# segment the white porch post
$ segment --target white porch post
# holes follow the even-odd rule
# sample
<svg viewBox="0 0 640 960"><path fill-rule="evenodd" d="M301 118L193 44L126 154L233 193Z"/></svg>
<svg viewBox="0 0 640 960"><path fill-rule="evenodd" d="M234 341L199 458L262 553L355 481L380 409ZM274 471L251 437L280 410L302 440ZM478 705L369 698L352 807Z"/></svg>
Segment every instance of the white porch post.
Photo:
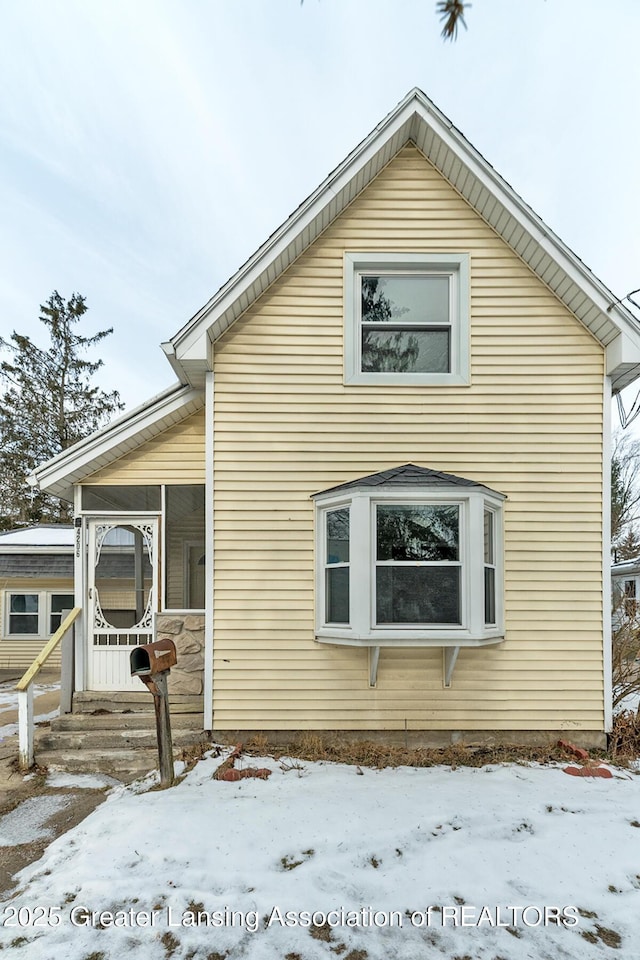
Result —
<svg viewBox="0 0 640 960"><path fill-rule="evenodd" d="M82 513L81 488L78 484L74 489L74 516L76 525L74 529L74 605L82 610L82 615L76 620L74 635L74 690L83 691L86 687L85 679L86 675L86 652L85 648L87 632L87 620L89 613L88 592L87 588L86 527L85 519Z"/></svg>
<svg viewBox="0 0 640 960"><path fill-rule="evenodd" d="M205 635L204 658L204 713L203 724L205 730L213 729L213 655L214 633L214 483L215 476L214 463L214 372L209 370L206 374L205 389L205 555L206 559L205 574Z"/></svg>
<svg viewBox="0 0 640 960"><path fill-rule="evenodd" d="M61 678L60 701L59 711L60 715L69 714L72 710L74 672L74 657L75 623L63 638L60 645L61 653ZM64 620L71 611L65 609L61 614L61 622L65 621Z"/></svg>
<svg viewBox="0 0 640 960"><path fill-rule="evenodd" d="M611 599L612 595L611 578L611 469L612 443L612 397L611 378L605 375L604 382L603 405L603 656L604 678L604 733L611 733L613 721L612 634L611 611Z"/></svg>
<svg viewBox="0 0 640 960"><path fill-rule="evenodd" d="M26 689L18 692L19 751L19 764L21 769L28 769L34 765L34 722L33 699L33 684L29 683Z"/></svg>

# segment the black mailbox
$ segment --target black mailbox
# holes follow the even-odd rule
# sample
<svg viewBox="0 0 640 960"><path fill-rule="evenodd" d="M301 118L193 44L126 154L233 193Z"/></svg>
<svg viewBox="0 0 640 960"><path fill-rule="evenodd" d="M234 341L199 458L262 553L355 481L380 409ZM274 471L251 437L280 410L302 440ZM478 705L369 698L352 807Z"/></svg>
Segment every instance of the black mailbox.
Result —
<svg viewBox="0 0 640 960"><path fill-rule="evenodd" d="M171 639L167 638L152 643L139 646L132 650L130 656L130 667L131 675L140 677L158 674L167 671L177 663L177 658L175 644Z"/></svg>

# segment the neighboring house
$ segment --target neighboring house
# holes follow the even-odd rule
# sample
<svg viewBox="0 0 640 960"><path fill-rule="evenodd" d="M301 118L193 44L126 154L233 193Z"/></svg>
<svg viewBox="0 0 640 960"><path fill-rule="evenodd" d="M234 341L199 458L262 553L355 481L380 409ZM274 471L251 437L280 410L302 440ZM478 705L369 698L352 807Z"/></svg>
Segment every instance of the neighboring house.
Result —
<svg viewBox="0 0 640 960"><path fill-rule="evenodd" d="M423 93L415 89L402 101L217 293L163 348L180 383L38 469L31 481L74 502L83 548L76 559L77 604L85 611L75 658L78 689L130 688L129 650L157 632L178 639L178 688L203 695L204 726L217 732L317 730L410 740L548 737L567 730L583 743L601 743L611 723L609 477L611 396L640 375L640 329L634 317L530 209ZM125 529L127 598L110 593L105 572L105 551Z"/></svg>
<svg viewBox="0 0 640 960"><path fill-rule="evenodd" d="M0 533L0 668L26 670L47 641L59 626L62 611L72 609L74 605L74 529L68 525L39 525ZM52 656L50 666L59 664L59 651Z"/></svg>
<svg viewBox="0 0 640 960"><path fill-rule="evenodd" d="M611 566L612 584L612 609L615 625L623 609L627 615L635 617L638 613L638 600L640 600L640 557L616 562Z"/></svg>

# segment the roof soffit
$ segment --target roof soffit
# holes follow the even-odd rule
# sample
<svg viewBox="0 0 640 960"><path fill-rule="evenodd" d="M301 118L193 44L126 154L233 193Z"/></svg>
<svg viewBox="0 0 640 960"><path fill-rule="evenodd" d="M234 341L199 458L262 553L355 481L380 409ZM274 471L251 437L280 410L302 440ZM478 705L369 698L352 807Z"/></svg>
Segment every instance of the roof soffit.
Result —
<svg viewBox="0 0 640 960"><path fill-rule="evenodd" d="M182 368L187 380L198 356L203 364L211 360L204 332L213 343L280 275L358 195L405 145L412 142L444 177L582 323L604 347L614 343L622 331L625 335L624 345L631 348L631 355L640 350L640 325L636 319L546 225L421 91L414 89L401 102L285 222L194 317L169 341L175 367ZM623 378L626 384L640 374L635 355L607 359L615 388Z"/></svg>

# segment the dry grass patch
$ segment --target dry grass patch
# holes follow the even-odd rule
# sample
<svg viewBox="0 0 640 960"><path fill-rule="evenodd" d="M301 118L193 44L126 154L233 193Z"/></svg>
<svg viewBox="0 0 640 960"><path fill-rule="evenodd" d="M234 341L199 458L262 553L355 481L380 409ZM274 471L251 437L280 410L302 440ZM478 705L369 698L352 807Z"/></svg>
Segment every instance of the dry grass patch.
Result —
<svg viewBox="0 0 640 960"><path fill-rule="evenodd" d="M326 920L322 925L313 924L309 929L310 936L317 940L327 942L331 942L333 938L333 934L331 926Z"/></svg>
<svg viewBox="0 0 640 960"><path fill-rule="evenodd" d="M615 931L597 924L595 924L595 931L591 930L587 931L582 931L581 936L588 942L592 944L596 944L600 941L609 947L617 949L621 946L622 940L619 934Z"/></svg>
<svg viewBox="0 0 640 960"><path fill-rule="evenodd" d="M165 950L165 954L167 958L171 957L176 950L180 946L180 942L170 931L164 933L160 939Z"/></svg>
<svg viewBox="0 0 640 960"><path fill-rule="evenodd" d="M335 735L324 735L313 732L302 732L287 744L270 744L265 734L254 735L244 746L245 753L255 756L294 757L302 760L336 762L361 767L380 769L399 766L428 767L444 765L454 768L460 766L482 767L490 764L539 762L544 763L567 760L567 754L554 743L544 746L525 746L512 744L496 745L492 744L467 746L458 743L440 748L410 748L365 740L359 741L345 741Z"/></svg>

